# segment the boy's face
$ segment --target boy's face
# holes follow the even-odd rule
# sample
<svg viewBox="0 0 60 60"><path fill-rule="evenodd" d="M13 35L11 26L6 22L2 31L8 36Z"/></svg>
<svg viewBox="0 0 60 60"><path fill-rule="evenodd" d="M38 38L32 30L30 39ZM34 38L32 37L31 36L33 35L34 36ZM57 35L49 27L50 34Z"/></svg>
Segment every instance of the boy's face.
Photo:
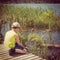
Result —
<svg viewBox="0 0 60 60"><path fill-rule="evenodd" d="M15 27L14 29L16 33L17 31L17 34L20 30L20 28L19 27Z"/></svg>
<svg viewBox="0 0 60 60"><path fill-rule="evenodd" d="M17 32L19 32L20 28L18 28L20 27L16 28Z"/></svg>

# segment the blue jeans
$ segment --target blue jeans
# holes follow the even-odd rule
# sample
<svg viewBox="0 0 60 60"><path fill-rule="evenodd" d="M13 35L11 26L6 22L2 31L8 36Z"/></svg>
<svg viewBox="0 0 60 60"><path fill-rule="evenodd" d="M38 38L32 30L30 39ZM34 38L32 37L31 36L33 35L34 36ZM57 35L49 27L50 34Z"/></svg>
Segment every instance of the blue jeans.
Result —
<svg viewBox="0 0 60 60"><path fill-rule="evenodd" d="M20 46L17 44L15 44L15 49L19 49L23 50L25 48L21 46Z"/></svg>
<svg viewBox="0 0 60 60"><path fill-rule="evenodd" d="M15 44L15 47L10 49L9 51L9 55L13 56L14 55L19 53L15 52L15 49L18 49L23 50L25 48L21 46L20 46L17 44Z"/></svg>

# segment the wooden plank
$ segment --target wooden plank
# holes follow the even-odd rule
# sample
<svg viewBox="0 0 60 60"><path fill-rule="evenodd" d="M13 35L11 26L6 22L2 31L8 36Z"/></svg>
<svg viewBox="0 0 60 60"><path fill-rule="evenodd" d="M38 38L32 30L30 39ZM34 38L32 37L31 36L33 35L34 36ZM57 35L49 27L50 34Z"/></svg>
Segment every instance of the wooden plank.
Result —
<svg viewBox="0 0 60 60"><path fill-rule="evenodd" d="M4 60L14 58L7 53L0 55L0 58Z"/></svg>
<svg viewBox="0 0 60 60"><path fill-rule="evenodd" d="M28 59L25 60L31 60L35 59L33 60L40 58L37 56L33 56L35 57L32 57Z"/></svg>
<svg viewBox="0 0 60 60"><path fill-rule="evenodd" d="M44 60L41 58L36 58L38 59L33 59L36 60Z"/></svg>
<svg viewBox="0 0 60 60"><path fill-rule="evenodd" d="M24 54L26 55L19 56L15 58L10 59L10 60L14 59L12 60L16 60L17 58L17 60L20 59L25 59L29 57L33 56L35 55L29 54Z"/></svg>
<svg viewBox="0 0 60 60"><path fill-rule="evenodd" d="M44 60L44 59L39 57L32 54L27 54L29 55L24 55L14 58L8 60Z"/></svg>
<svg viewBox="0 0 60 60"><path fill-rule="evenodd" d="M8 51L2 51L1 50L0 55L3 54L8 53Z"/></svg>
<svg viewBox="0 0 60 60"><path fill-rule="evenodd" d="M4 46L3 44L0 44L0 53L3 53L4 51L8 51Z"/></svg>
<svg viewBox="0 0 60 60"><path fill-rule="evenodd" d="M14 57L15 56L10 56L9 53L9 51L5 49L6 48L2 45L0 45L1 49L0 47L0 60L44 60L44 59L39 57L39 56L34 55L31 53L30 53L23 55L16 56Z"/></svg>
<svg viewBox="0 0 60 60"><path fill-rule="evenodd" d="M26 60L36 56L32 55L29 55L31 56L27 56L22 58L20 58L18 60L22 59L20 60ZM16 60L17 60L17 59L16 59Z"/></svg>

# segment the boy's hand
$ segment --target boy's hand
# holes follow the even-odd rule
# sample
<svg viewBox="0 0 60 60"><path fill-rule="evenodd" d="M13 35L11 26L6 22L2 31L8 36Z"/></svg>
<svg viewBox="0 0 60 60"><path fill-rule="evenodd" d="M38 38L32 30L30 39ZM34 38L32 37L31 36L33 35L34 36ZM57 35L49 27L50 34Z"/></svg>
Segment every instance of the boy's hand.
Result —
<svg viewBox="0 0 60 60"><path fill-rule="evenodd" d="M28 50L28 47L25 47L26 50Z"/></svg>

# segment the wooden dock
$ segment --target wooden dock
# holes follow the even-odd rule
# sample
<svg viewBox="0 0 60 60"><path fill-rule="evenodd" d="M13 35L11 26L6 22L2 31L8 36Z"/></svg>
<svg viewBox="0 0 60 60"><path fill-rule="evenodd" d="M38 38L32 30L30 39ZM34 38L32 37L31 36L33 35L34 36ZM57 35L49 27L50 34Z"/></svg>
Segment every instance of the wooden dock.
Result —
<svg viewBox="0 0 60 60"><path fill-rule="evenodd" d="M47 60L45 59L44 59L31 53L29 53L22 55L14 56L10 56L8 50L6 50L4 46L2 45L4 44L0 44L0 60Z"/></svg>

